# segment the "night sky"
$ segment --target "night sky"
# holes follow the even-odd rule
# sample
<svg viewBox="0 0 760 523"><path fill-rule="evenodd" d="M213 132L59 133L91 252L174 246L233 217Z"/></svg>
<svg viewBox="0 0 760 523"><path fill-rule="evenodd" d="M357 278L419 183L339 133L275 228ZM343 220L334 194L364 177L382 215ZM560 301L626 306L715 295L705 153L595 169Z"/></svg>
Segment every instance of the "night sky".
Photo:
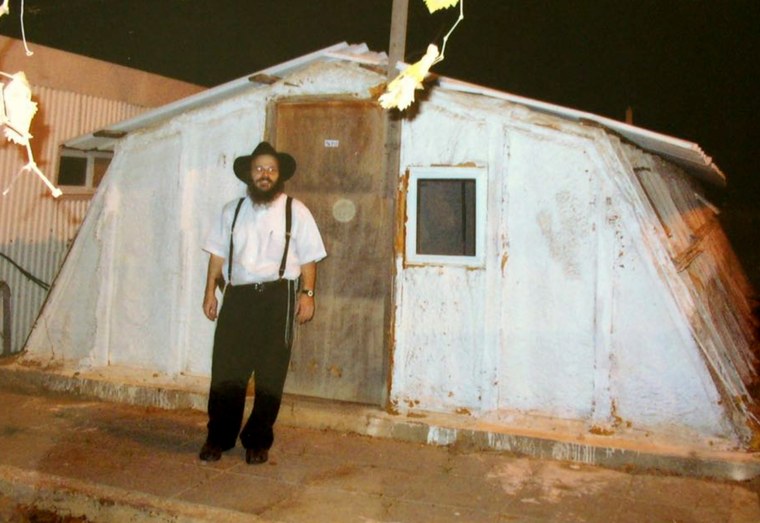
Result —
<svg viewBox="0 0 760 523"><path fill-rule="evenodd" d="M760 1L745 0L464 0L464 18L449 40L445 60L433 68L433 72L532 98L623 120L627 106L632 108L635 125L698 143L727 175L728 186L709 195L723 211L721 218L756 287L760 282L760 177L757 173L759 128ZM26 0L24 18L27 41L82 54L210 87L342 41L367 43L373 51L387 51L393 0ZM418 60L430 42L438 44L458 16L458 7L430 15L421 0L410 0L406 62ZM11 15L0 18L0 33L20 38L20 0L11 0Z"/></svg>

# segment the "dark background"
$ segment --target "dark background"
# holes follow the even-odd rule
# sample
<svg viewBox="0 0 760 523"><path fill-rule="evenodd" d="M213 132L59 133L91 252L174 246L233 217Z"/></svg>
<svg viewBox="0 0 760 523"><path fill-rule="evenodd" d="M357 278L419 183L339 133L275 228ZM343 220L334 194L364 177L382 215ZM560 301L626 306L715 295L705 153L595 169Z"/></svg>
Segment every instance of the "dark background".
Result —
<svg viewBox="0 0 760 523"><path fill-rule="evenodd" d="M698 143L726 175L729 184L723 189L709 188L709 197L722 210L720 218L755 287L760 289L760 178L756 175L760 82L757 69L760 44L760 1L748 0L464 0L464 18L449 40L445 60L435 66L433 72L509 92L622 120L629 105L637 126ZM24 25L31 48L37 43L211 87L342 41L367 44L374 51L388 50L392 0L25 0ZM439 45L458 15L459 7L429 14L422 0L410 0L406 62L416 61L431 42ZM0 34L21 37L20 0L11 0L11 14L0 19Z"/></svg>

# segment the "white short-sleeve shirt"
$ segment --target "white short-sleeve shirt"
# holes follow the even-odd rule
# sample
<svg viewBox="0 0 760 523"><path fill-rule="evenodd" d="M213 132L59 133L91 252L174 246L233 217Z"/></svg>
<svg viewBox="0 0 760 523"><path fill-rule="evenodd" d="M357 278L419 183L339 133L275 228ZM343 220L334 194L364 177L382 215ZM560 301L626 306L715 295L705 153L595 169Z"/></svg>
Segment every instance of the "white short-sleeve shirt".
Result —
<svg viewBox="0 0 760 523"><path fill-rule="evenodd" d="M203 250L225 259L223 270L227 282L236 285L273 281L279 279L279 270L285 247L285 232L286 194L281 194L268 204L254 204L248 196L243 200L235 225L233 236L233 254L232 275L228 274L228 259L230 248L230 232L234 215L239 199L228 202L223 209L221 218L211 230L203 246ZM301 201L293 198L291 237L284 276L285 279L297 279L301 273L301 266L313 262L318 262L326 256L326 251L316 223L310 211Z"/></svg>

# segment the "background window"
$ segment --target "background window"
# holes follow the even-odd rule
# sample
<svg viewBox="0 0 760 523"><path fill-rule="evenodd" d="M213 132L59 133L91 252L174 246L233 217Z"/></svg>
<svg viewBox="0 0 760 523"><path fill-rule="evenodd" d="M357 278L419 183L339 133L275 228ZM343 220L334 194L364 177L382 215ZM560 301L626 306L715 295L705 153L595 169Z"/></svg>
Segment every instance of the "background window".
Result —
<svg viewBox="0 0 760 523"><path fill-rule="evenodd" d="M93 161L93 186L98 187L109 166L110 166L111 158L109 157L94 157L92 161Z"/></svg>
<svg viewBox="0 0 760 523"><path fill-rule="evenodd" d="M98 151L83 151L64 149L60 153L58 171L57 184L61 186L72 188L79 188L93 190L98 187L110 164L112 156L112 153Z"/></svg>
<svg viewBox="0 0 760 523"><path fill-rule="evenodd" d="M86 182L87 164L87 159L83 157L74 157L62 156L60 159L58 177L58 185L81 186L85 186Z"/></svg>
<svg viewBox="0 0 760 523"><path fill-rule="evenodd" d="M415 168L411 169L407 206L406 262L414 264L461 264L471 266L482 266L484 259L486 171L482 169L453 168Z"/></svg>

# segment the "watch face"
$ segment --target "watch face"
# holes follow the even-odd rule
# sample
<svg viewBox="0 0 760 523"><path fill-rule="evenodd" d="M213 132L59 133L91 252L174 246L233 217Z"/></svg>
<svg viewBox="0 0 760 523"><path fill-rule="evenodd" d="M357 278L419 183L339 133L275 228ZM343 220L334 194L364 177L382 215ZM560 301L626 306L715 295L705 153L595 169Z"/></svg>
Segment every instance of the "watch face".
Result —
<svg viewBox="0 0 760 523"><path fill-rule="evenodd" d="M304 290L301 292L307 295L307 296L312 297L314 296L314 292L311 290Z"/></svg>

